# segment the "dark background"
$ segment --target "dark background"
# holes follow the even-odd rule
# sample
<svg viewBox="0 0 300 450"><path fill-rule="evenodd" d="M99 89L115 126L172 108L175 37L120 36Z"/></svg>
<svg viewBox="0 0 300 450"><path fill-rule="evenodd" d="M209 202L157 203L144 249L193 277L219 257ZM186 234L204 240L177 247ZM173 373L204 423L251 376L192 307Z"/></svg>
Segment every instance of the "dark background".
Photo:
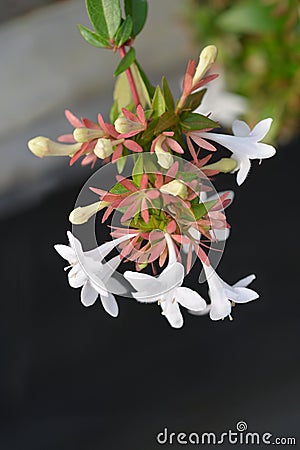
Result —
<svg viewBox="0 0 300 450"><path fill-rule="evenodd" d="M249 431L296 437L299 445L299 368L299 280L298 197L299 139L279 149L277 156L258 167L256 161L246 182L238 190L233 176L225 176L220 181L223 189L233 187L237 194L234 202L227 212L232 232L219 268L222 278L231 283L253 272L258 276L252 287L260 293L260 300L234 308L234 320L214 322L207 317L197 317L186 314L184 327L180 330L171 329L155 305L141 305L130 299L119 299L120 317L114 320L104 312L99 301L90 309L80 304L80 292L70 288L63 270L64 262L53 249L53 244L66 242L65 230L69 229L66 212L71 210L81 186L80 181L61 190L54 190L29 209L23 209L0 222L2 295L0 321L1 344L1 416L0 450L88 450L110 449L150 450L161 447L156 442L156 435L166 426L170 432L226 432L242 420L247 422ZM189 286L196 288L197 269L186 279ZM89 173L84 169L81 182L85 181ZM174 444L171 448L182 448Z"/></svg>

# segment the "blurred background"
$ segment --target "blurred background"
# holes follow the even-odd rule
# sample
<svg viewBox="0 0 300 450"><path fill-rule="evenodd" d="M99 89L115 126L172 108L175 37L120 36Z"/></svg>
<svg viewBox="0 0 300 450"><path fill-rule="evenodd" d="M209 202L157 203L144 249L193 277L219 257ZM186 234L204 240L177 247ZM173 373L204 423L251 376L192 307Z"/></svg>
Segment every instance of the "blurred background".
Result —
<svg viewBox="0 0 300 450"><path fill-rule="evenodd" d="M218 271L230 284L254 271L258 276L253 286L262 296L255 303L234 308L234 321L211 322L207 317L185 316L185 325L181 331L171 329L154 306L140 305L128 299L119 299L121 314L117 321L105 314L99 302L88 310L81 305L78 291L70 289L63 269L64 263L53 250L53 244L66 242L65 231L70 227L67 219L82 185L92 172L78 165L70 168L66 159L37 159L27 150L26 143L32 136L45 135L53 138L70 130L63 113L65 108L93 120L98 112L108 115L113 89L112 74L118 59L109 52L99 51L85 43L77 31L77 23L89 24L83 0L54 1L21 0L3 3L0 13L1 98L0 109L0 208L2 297L0 318L1 372L0 397L1 409L0 450L83 450L110 449L151 450L159 447L155 436L166 427L172 432L225 432L241 420L247 421L249 431L300 438L299 384L300 366L299 357L298 230L299 104L299 24L296 1L229 1L151 0L147 25L136 44L138 56L153 83L158 83L163 72L177 91L189 57L197 58L200 47L215 42L220 48L219 67L223 77L220 98L227 99L219 111L247 117L251 124L274 113L276 119L273 140L279 149L276 157L254 168L244 185L237 190L234 177L218 176L217 189L233 188L237 195L227 214L233 229ZM248 27L242 29L242 15L232 18L235 5L248 12ZM186 281L196 288L197 273L192 273ZM259 14L256 18L249 15L249 9Z"/></svg>

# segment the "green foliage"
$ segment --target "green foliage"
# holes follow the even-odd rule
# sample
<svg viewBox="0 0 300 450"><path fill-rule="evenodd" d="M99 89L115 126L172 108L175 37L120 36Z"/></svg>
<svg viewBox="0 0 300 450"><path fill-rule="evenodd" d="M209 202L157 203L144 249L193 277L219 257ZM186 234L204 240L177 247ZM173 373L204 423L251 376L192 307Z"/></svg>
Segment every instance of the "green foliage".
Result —
<svg viewBox="0 0 300 450"><path fill-rule="evenodd" d="M169 110L174 111L175 105L174 99L171 91L165 77L163 77L162 80L162 88L166 106L167 110Z"/></svg>
<svg viewBox="0 0 300 450"><path fill-rule="evenodd" d="M207 128L218 128L219 126L218 124L207 117L197 113L189 113L181 123L182 126L184 130L188 131L197 130L201 130Z"/></svg>
<svg viewBox="0 0 300 450"><path fill-rule="evenodd" d="M136 55L135 51L133 47L131 47L124 57L120 62L114 74L116 76L120 75L121 74L127 70L132 64L135 60Z"/></svg>
<svg viewBox="0 0 300 450"><path fill-rule="evenodd" d="M269 116L275 118L271 131L273 139L277 137L287 138L298 131L300 106L300 79L299 75L300 57L300 32L298 12L299 2L295 0L187 0L188 9L187 17L194 29L196 39L201 47L214 43L219 49L218 62L224 65L227 86L227 90L243 95L249 99L249 106L244 119L252 126L260 120Z"/></svg>
<svg viewBox="0 0 300 450"><path fill-rule="evenodd" d="M154 94L152 102L152 108L154 112L153 115L153 117L160 117L166 110L166 105L164 97L161 90L160 86L157 86L157 87Z"/></svg>
<svg viewBox="0 0 300 450"><path fill-rule="evenodd" d="M114 39L116 33L118 29L121 22L121 13L120 0L86 0L86 4L88 13L91 21L97 33L104 38L109 39Z"/></svg>
<svg viewBox="0 0 300 450"><path fill-rule="evenodd" d="M115 40L115 44L118 48L119 47L123 46L129 39L131 35L133 27L133 23L132 19L130 15L128 15L121 25L117 32Z"/></svg>
<svg viewBox="0 0 300 450"><path fill-rule="evenodd" d="M238 2L229 9L223 12L217 19L217 25L225 31L232 33L251 33L258 34L275 31L281 28L280 27L282 22L282 17L272 17L272 5L266 5L260 0L249 0L245 2Z"/></svg>
<svg viewBox="0 0 300 450"><path fill-rule="evenodd" d="M133 99L126 74L123 72L117 79L115 86L114 93L114 100L117 101L119 114L123 108L131 110L134 105ZM131 65L131 70L135 83L139 96L143 108L149 108L151 105L151 101L149 95L148 90L142 77L136 61Z"/></svg>
<svg viewBox="0 0 300 450"><path fill-rule="evenodd" d="M130 15L133 19L133 31L132 36L134 37L138 35L141 31L143 28L146 21L148 11L148 7L147 0L125 0L125 11L127 16Z"/></svg>
<svg viewBox="0 0 300 450"><path fill-rule="evenodd" d="M102 48L109 48L110 44L108 40L104 38L100 35L94 32L86 27L82 25L78 25L78 28L80 33L85 40L91 45L95 47Z"/></svg>
<svg viewBox="0 0 300 450"><path fill-rule="evenodd" d="M189 110L193 111L197 108L198 108L201 103L204 96L207 90L208 89L203 89L199 91L192 94L188 96L185 103L183 107L184 110Z"/></svg>
<svg viewBox="0 0 300 450"><path fill-rule="evenodd" d="M172 129L172 128L178 124L179 120L178 116L172 111L166 111L159 119L157 124L153 132L157 135L163 132L164 131Z"/></svg>
<svg viewBox="0 0 300 450"><path fill-rule="evenodd" d="M198 220L202 218L209 210L215 206L218 200L212 200L204 203L194 204L193 204L192 208L196 219Z"/></svg>
<svg viewBox="0 0 300 450"><path fill-rule="evenodd" d="M143 173L143 156L141 153L137 158L133 168L132 177L134 183L138 186L140 185L140 183Z"/></svg>
<svg viewBox="0 0 300 450"><path fill-rule="evenodd" d="M109 118L111 123L114 123L117 119L119 115L118 101L116 100L115 100L111 108Z"/></svg>

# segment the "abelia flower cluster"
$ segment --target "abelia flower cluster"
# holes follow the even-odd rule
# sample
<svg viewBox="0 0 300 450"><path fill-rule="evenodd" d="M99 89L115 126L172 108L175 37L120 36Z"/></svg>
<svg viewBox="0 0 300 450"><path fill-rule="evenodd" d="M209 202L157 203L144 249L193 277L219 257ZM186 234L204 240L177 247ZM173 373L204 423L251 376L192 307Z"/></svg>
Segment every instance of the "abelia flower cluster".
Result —
<svg viewBox="0 0 300 450"><path fill-rule="evenodd" d="M167 82L163 77L162 86L152 87L148 80L143 86L147 90L146 103L139 98L130 67L126 71L134 102L112 110L110 124L99 113L97 123L85 118L79 119L66 110L66 117L74 128L73 133L61 136L55 142L45 137L37 137L28 142L29 149L37 156L69 156L71 166L82 157L81 164L94 166L98 162L115 164L118 172L110 189L105 189L101 186L90 186L96 197L92 204L79 206L71 212L69 219L73 225L84 224L100 211L102 215L102 226L111 226L112 241L101 245L93 250L84 253L78 240L68 231L70 246L56 245L56 250L72 267L68 276L71 287L82 287L81 300L86 307L95 303L99 293L105 311L115 317L118 313L118 307L114 295L117 291L108 287L118 283L129 286L132 298L144 303L158 303L164 315L172 327L181 328L183 320L179 305L198 315L209 312L210 318L216 320L231 316L232 304L248 302L258 298L258 294L247 287L255 277L251 275L232 286L224 282L213 269L210 258L210 251L218 251L213 245L228 239L230 226L226 221L225 211L234 197L230 190L215 195L210 181L220 173L237 173L237 183L241 185L248 175L251 160L269 158L275 154L275 149L271 146L260 142L270 129L272 119L268 118L260 122L251 130L246 123L236 119L232 125L233 135L218 133L219 124L210 118L197 112L205 95L205 86L218 76L210 73L218 52L215 46L208 46L201 52L198 64L193 60L189 62L183 81L181 96L176 103ZM198 259L209 284L209 304L195 291L183 286L185 276ZM122 174L128 158L135 160L132 172L127 178ZM218 148L213 144L219 144L231 152L228 158L218 158ZM104 259L114 248L118 248L119 254L108 261ZM111 218L119 214L118 225L110 223ZM121 266L125 268L131 265L134 270L116 271Z"/></svg>

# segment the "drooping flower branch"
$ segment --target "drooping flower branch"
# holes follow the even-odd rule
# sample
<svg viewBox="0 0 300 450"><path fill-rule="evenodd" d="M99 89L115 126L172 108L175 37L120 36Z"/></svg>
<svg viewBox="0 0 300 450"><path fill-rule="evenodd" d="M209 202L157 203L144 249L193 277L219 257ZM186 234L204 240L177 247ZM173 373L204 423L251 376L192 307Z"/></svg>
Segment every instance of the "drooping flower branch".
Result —
<svg viewBox="0 0 300 450"><path fill-rule="evenodd" d="M212 44L201 51L198 62L189 60L183 80L181 97L176 101L164 76L161 85L153 87L137 61L133 44L136 37L143 27L147 13L147 2L143 0L125 0L125 18L122 18L119 0L87 0L88 12L95 31L80 26L81 35L93 46L120 52L121 60L115 72L117 79L110 119L105 121L99 112L96 123L86 118L80 119L66 109L66 117L73 127L72 133L60 136L56 142L41 136L31 139L27 146L37 157L54 156L68 156L71 166L82 157L81 164L95 166L99 159L104 166L109 163L116 173L110 176L110 188L92 184L90 188L95 195L93 203L81 203L68 215L72 225L83 225L100 213L102 226L109 225L112 240L90 251L84 252L78 239L68 232L70 246L56 245L56 251L70 263L69 282L72 287L82 287L81 300L85 306L93 305L99 294L105 310L114 317L119 313L114 294L130 295L139 301L147 303L158 303L171 326L178 328L184 324L179 304L196 314L208 312L214 321L231 315L231 303L244 303L257 298L258 294L247 287L254 277L249 277L233 286L222 281L211 265L211 254L223 253L220 245L228 239L230 226L227 221L225 211L233 199L233 192L215 193L212 180L220 173L237 173L237 184L242 184L248 175L251 160L269 158L275 154L275 148L260 142L270 129L272 119L264 119L251 130L245 122L234 121L232 125L233 135L218 133L219 124L209 117L198 112L205 94L205 87L219 75L210 72L217 57L217 49ZM211 303L209 307L197 292L182 286L184 278L198 259L208 282ZM221 145L232 153L228 158L218 158L218 147L213 144ZM118 272L119 267L128 268L131 262L136 271L126 270L124 274ZM106 256L117 247L119 254L106 261ZM134 164L128 173L128 163ZM145 269L150 273L141 272Z"/></svg>

